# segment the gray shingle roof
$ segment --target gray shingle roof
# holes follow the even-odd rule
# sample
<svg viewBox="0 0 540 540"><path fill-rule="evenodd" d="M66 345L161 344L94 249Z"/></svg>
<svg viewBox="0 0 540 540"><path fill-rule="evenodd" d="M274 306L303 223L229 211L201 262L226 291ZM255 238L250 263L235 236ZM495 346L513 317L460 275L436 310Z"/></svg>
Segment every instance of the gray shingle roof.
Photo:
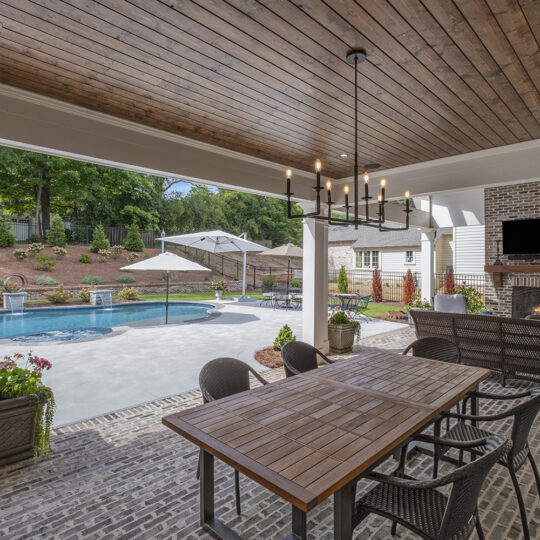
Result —
<svg viewBox="0 0 540 540"><path fill-rule="evenodd" d="M420 246L421 238L421 231L416 229L410 229L406 231L380 232L376 229L368 227L359 227L357 231L352 227L330 226L328 230L328 243L343 242L351 243L353 248L363 248Z"/></svg>

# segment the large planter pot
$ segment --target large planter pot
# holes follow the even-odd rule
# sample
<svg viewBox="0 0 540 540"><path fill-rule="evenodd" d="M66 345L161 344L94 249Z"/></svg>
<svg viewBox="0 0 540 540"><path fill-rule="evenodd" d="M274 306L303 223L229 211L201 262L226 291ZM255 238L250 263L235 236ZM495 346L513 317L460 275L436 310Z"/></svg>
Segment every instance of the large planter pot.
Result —
<svg viewBox="0 0 540 540"><path fill-rule="evenodd" d="M4 465L29 458L34 456L34 436L35 430L34 409L31 397L25 396L23 397L4 400L0 400L0 465Z"/></svg>
<svg viewBox="0 0 540 540"><path fill-rule="evenodd" d="M351 324L328 324L329 345L331 352L339 353L351 352L354 341L355 326Z"/></svg>
<svg viewBox="0 0 540 540"><path fill-rule="evenodd" d="M221 300L223 295L223 291L221 290L215 290L215 295L217 300Z"/></svg>

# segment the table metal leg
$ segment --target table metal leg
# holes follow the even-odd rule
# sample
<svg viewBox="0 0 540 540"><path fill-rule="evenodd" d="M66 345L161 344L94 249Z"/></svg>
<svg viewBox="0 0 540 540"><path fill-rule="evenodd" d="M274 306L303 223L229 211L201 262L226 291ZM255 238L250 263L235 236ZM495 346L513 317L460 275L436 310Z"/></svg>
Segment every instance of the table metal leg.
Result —
<svg viewBox="0 0 540 540"><path fill-rule="evenodd" d="M307 540L307 514L303 511L292 505L292 534L293 538L300 540Z"/></svg>
<svg viewBox="0 0 540 540"><path fill-rule="evenodd" d="M354 483L349 483L343 487L334 494L334 540L351 540L353 529L352 517L354 490L353 491Z"/></svg>
<svg viewBox="0 0 540 540"><path fill-rule="evenodd" d="M214 456L204 451L201 452L200 487L200 523L203 529L209 532L217 538L225 540L241 540L241 537L221 522L215 517L214 502Z"/></svg>

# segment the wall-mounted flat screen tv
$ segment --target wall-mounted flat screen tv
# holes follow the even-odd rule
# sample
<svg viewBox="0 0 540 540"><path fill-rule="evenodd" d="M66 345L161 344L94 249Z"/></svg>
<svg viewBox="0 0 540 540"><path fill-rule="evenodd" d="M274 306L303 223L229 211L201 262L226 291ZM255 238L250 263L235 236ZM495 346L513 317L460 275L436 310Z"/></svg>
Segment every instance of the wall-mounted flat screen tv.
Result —
<svg viewBox="0 0 540 540"><path fill-rule="evenodd" d="M510 220L502 222L503 228L503 254L508 255L521 255L540 254L540 219L522 219L520 220Z"/></svg>

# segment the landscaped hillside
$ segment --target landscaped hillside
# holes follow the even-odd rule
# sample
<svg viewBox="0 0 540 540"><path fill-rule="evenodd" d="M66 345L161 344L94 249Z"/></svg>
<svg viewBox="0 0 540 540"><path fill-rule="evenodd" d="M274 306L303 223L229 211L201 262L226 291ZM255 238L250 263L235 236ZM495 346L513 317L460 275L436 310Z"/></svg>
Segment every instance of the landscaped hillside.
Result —
<svg viewBox="0 0 540 540"><path fill-rule="evenodd" d="M121 275L131 275L135 280L134 285L156 284L162 282L162 274L158 271L134 271L130 272L122 271L121 267L130 264L127 260L129 253L124 250L121 255L116 258L111 257L105 262L99 262L99 255L90 252L88 246L66 246L67 253L65 257L57 259L50 247L44 247L41 254L53 257L56 261L55 266L49 271L38 270L34 267L39 263L35 256L29 256L21 261L16 260L13 253L16 248L27 249L26 245L18 245L13 247L0 249L0 277L4 278L10 274L22 274L27 280L27 288L44 287L37 283L38 278L51 278L67 287L84 286L81 282L87 275L101 277L105 285L119 284L115 280ZM208 272L179 272L171 274L170 279L171 283L204 281L212 278L212 274ZM143 253L139 253L139 260L156 255L161 251L157 249L145 249ZM82 263L78 261L84 253L89 255L92 263Z"/></svg>

